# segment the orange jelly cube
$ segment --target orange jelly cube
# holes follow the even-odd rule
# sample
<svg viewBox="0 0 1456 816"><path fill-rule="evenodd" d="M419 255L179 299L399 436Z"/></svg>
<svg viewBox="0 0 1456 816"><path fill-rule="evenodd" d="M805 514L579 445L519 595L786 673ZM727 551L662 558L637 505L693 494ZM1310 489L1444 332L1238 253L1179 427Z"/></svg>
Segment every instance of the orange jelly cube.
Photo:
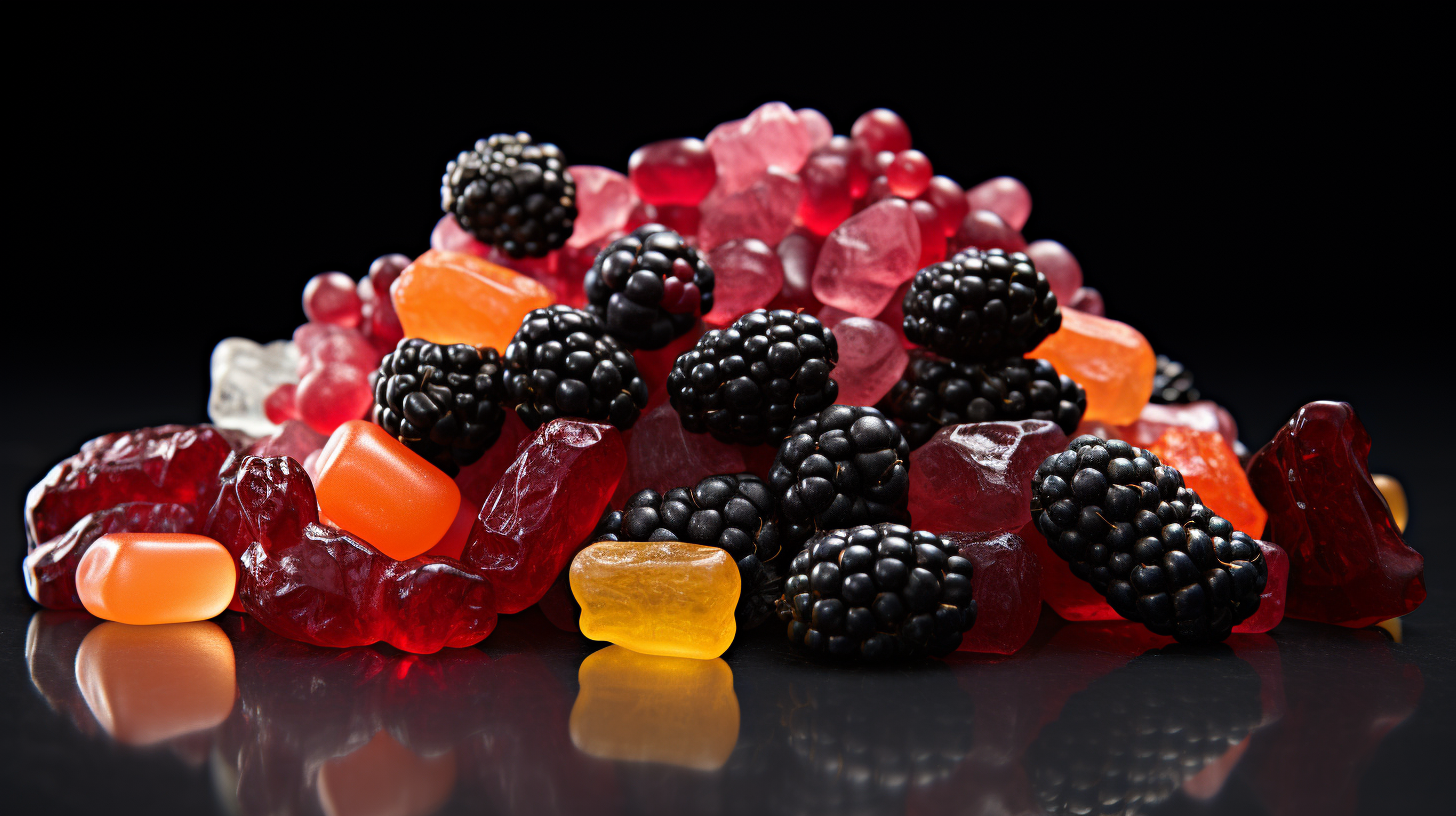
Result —
<svg viewBox="0 0 1456 816"><path fill-rule="evenodd" d="M97 721L117 741L131 745L145 745L218 726L229 717L236 695L235 657L229 640L221 628L212 622L204 621L142 627L110 622L99 625L85 636L75 656L75 677L83 698Z"/></svg>
<svg viewBox="0 0 1456 816"><path fill-rule="evenodd" d="M1087 390L1087 406L1083 421L1101 421L1115 425L1127 425L1137 420L1151 395L1156 364L1156 357L1151 346L1141 333L1127 324L1071 309L1062 309L1062 326L1026 357L1048 359L1060 374L1068 376Z"/></svg>
<svg viewBox="0 0 1456 816"><path fill-rule="evenodd" d="M230 552L217 541L200 535L157 533L113 533L99 537L80 559L76 573L77 594L86 610L99 618L130 624L164 624L206 620L223 613L234 595L238 572Z"/></svg>
<svg viewBox="0 0 1456 816"><path fill-rule="evenodd" d="M440 540L455 519L461 500L459 489L451 478L376 425L363 420L350 420L335 430L319 457L316 492L319 508L335 525L362 538L393 559L405 560L426 552Z"/></svg>
<svg viewBox="0 0 1456 816"><path fill-rule="evenodd" d="M1167 429L1149 449L1164 463L1179 470L1187 487L1197 493L1204 504L1216 514L1225 518L1237 529L1254 538L1262 537L1268 514L1258 501L1238 457L1220 433L1174 426Z"/></svg>
<svg viewBox="0 0 1456 816"><path fill-rule="evenodd" d="M529 311L551 305L555 301L549 290L533 279L469 254L431 249L417 258L390 287L391 298L406 337L421 338L440 344L462 343L504 350Z"/></svg>

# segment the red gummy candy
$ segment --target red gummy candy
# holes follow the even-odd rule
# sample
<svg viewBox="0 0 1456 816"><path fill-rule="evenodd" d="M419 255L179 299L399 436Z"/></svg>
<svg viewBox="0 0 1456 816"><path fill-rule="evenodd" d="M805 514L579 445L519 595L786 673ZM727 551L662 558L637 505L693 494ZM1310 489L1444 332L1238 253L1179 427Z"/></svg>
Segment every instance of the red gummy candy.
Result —
<svg viewBox="0 0 1456 816"><path fill-rule="evenodd" d="M664 493L673 488L693 485L710 475L742 473L747 468L739 447L720 442L707 434L692 433L683 428L679 414L671 405L664 403L644 414L624 436L626 465L613 498L615 504L620 505L640 490L649 489Z"/></svg>
<svg viewBox="0 0 1456 816"><path fill-rule="evenodd" d="M822 236L826 235L846 219L853 211L853 198L851 194L851 177L848 158L826 151L813 154L805 164L800 173L804 191L797 214L797 221L814 234Z"/></svg>
<svg viewBox="0 0 1456 816"><path fill-rule="evenodd" d="M1360 628L1416 609L1426 597L1422 556L1405 544L1386 502L1370 478L1367 462L1371 440L1349 403L1320 401L1304 405L1249 462L1249 478L1257 498L1270 515L1265 537L1282 547L1291 559L1286 612L1291 617Z"/></svg>
<svg viewBox="0 0 1456 816"><path fill-rule="evenodd" d="M516 613L538 602L598 522L623 473L627 456L620 431L611 426L558 418L539 429L489 495L479 513L461 560L486 576L495 587L497 612Z"/></svg>
<svg viewBox="0 0 1456 816"><path fill-rule="evenodd" d="M1030 193L1020 181L1014 178L1004 176L991 179L975 186L965 194L969 207L974 210L985 210L996 213L1013 230L1020 230L1025 224L1031 211L1032 205Z"/></svg>
<svg viewBox="0 0 1456 816"><path fill-rule="evenodd" d="M1019 535L1029 546L1041 566L1041 596L1059 617L1069 621L1105 621L1122 619L1091 585L1072 574L1065 561L1053 552L1034 523L1029 523L1019 531Z"/></svg>
<svg viewBox="0 0 1456 816"><path fill-rule="evenodd" d="M977 609L976 624L964 637L958 650L999 654L1013 654L1028 642L1037 625L1041 607L1041 565L1036 556L1022 539L1013 532L998 531L986 533L951 532L941 535L942 539L957 546L961 555L974 563L972 587Z"/></svg>
<svg viewBox="0 0 1456 816"><path fill-rule="evenodd" d="M720 183L700 204L701 221L695 227L701 250L710 250L732 239L755 238L771 246L776 245L792 228L803 191L802 183L797 175L770 168L741 189L729 191ZM692 234L680 228L679 233Z"/></svg>
<svg viewBox="0 0 1456 816"><path fill-rule="evenodd" d="M280 425L288 421L297 419L296 397L297 383L285 383L276 387L264 400L264 409L265 415L269 422Z"/></svg>
<svg viewBox="0 0 1456 816"><path fill-rule="evenodd" d="M77 592L75 574L81 558L93 543L102 536L113 533L195 533L197 516L192 507L168 503L127 502L85 515L63 534L41 544L29 552L22 563L27 591L36 602L49 609L79 609L83 607Z"/></svg>
<svg viewBox="0 0 1456 816"><path fill-rule="evenodd" d="M954 235L970 208L964 192L958 183L945 176L933 176L919 198L935 206L941 217L942 230L947 238Z"/></svg>
<svg viewBox="0 0 1456 816"><path fill-rule="evenodd" d="M755 238L729 240L708 252L707 261L714 271L716 280L713 309L703 317L703 322L714 328L726 328L742 315L768 305L782 288L784 276L782 261L770 246Z"/></svg>
<svg viewBox="0 0 1456 816"><path fill-rule="evenodd" d="M309 321L337 325L348 328L359 327L362 316L362 306L355 282L348 276L340 272L326 272L314 276L307 282L303 294L303 309Z"/></svg>
<svg viewBox="0 0 1456 816"><path fill-rule="evenodd" d="M473 517L502 476L515 460L522 445L534 435L514 411L506 411L500 437L477 462L462 468L454 479L461 492L461 507L469 506Z"/></svg>
<svg viewBox="0 0 1456 816"><path fill-rule="evenodd" d="M851 138L872 152L887 151L897 152L911 148L911 136L908 126L902 118L892 110L877 108L863 114L855 120L851 128Z"/></svg>
<svg viewBox="0 0 1456 816"><path fill-rule="evenodd" d="M948 531L975 533L1016 529L1030 522L1031 476L1048 456L1066 449L1067 437L1053 421L1025 420L964 424L942 428L925 444L911 453L911 483L908 508L918 527L938 533Z"/></svg>
<svg viewBox="0 0 1456 816"><path fill-rule="evenodd" d="M227 480L206 528L207 534L241 556L242 574L240 593L245 610L274 633L315 645L346 648L383 641L404 651L429 654L446 647L463 648L483 640L496 626L495 600L490 582L453 559L421 556L398 562L347 532L319 525L313 485L298 463L286 458L246 457Z"/></svg>
<svg viewBox="0 0 1456 816"><path fill-rule="evenodd" d="M642 201L650 205L681 205L696 206L713 187L717 177L713 156L704 142L694 138L682 138L656 142L640 147L631 154L628 165L631 185Z"/></svg>
<svg viewBox="0 0 1456 816"><path fill-rule="evenodd" d="M1271 630L1281 622L1285 613L1289 567L1289 559L1283 549L1276 545L1265 541L1258 541L1267 566L1267 579L1265 588L1261 595L1259 607L1253 615L1234 627L1233 633L1262 633Z"/></svg>
<svg viewBox="0 0 1456 816"><path fill-rule="evenodd" d="M779 308L817 310L821 305L812 292L811 278L819 252L819 239L799 230L788 235L778 244L776 251L781 261L783 273L783 285L772 307Z"/></svg>
<svg viewBox="0 0 1456 816"><path fill-rule="evenodd" d="M100 436L85 443L79 452L58 464L28 494L24 511L29 551L70 529L83 516L124 503L135 502L180 504L200 516L210 508L218 492L219 474L230 456L245 449L252 440L236 431L219 429L209 425L166 425Z"/></svg>
<svg viewBox="0 0 1456 816"><path fill-rule="evenodd" d="M991 211L974 209L965 216L955 234L950 240L949 255L969 247L985 250L997 248L1010 252L1026 251L1027 245L1020 232L1008 225L1002 217Z"/></svg>

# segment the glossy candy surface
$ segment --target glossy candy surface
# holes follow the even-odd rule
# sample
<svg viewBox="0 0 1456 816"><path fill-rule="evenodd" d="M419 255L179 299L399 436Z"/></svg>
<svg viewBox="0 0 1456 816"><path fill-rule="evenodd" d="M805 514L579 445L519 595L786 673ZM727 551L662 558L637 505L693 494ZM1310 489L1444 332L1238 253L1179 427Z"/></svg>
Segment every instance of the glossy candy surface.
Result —
<svg viewBox="0 0 1456 816"><path fill-rule="evenodd" d="M643 489L651 489L663 494L676 487L692 485L711 475L743 472L746 468L741 447L716 440L709 434L692 433L683 428L680 416L669 404L664 403L645 414L624 436L626 465L612 501L620 508L633 495Z"/></svg>
<svg viewBox="0 0 1456 816"><path fill-rule="evenodd" d="M803 192L802 184L797 175L772 169L764 172L741 189L729 190L720 183L700 204L701 221L696 230L700 249L710 251L731 240L757 239L771 246L776 245L792 228Z"/></svg>
<svg viewBox="0 0 1456 816"><path fill-rule="evenodd" d="M533 309L549 306L553 301L548 289L532 279L472 255L431 249L419 257L399 276L390 289L396 313L406 335L441 344L463 343L504 349L519 327L523 317Z"/></svg>
<svg viewBox="0 0 1456 816"><path fill-rule="evenodd" d="M65 532L33 549L24 559L23 568L27 591L36 602L50 609L80 609L83 605L76 588L76 570L83 556L97 539L109 533L188 533L196 531L198 518L192 509L184 505L163 503L128 502L88 514Z"/></svg>
<svg viewBox="0 0 1456 816"><path fill-rule="evenodd" d="M1047 456L1065 449L1068 438L1054 422L1040 420L975 423L943 427L927 443L910 454L911 478L908 507L915 526L935 532L982 533L1017 529L1030 522L1031 478Z"/></svg>
<svg viewBox="0 0 1456 816"><path fill-rule="evenodd" d="M484 501L461 558L494 585L497 608L502 613L516 613L539 601L597 524L624 471L626 455L620 432L615 427L559 418L543 426L525 446Z"/></svg>
<svg viewBox="0 0 1456 816"><path fill-rule="evenodd" d="M901 378L908 360L908 353L900 342L901 335L897 328L873 319L854 316L839 321L831 327L836 338L839 354L834 376L840 386L837 402L842 404L871 406L877 404Z"/></svg>
<svg viewBox="0 0 1456 816"><path fill-rule="evenodd" d="M1305 404L1249 462L1249 478L1255 494L1270 515L1266 536L1285 550L1291 561L1286 611L1290 617L1358 627L1405 614L1419 606L1426 596L1422 557L1404 543L1386 502L1370 478L1367 462L1371 439L1348 403L1322 401Z"/></svg>
<svg viewBox="0 0 1456 816"><path fill-rule="evenodd" d="M665 140L642 146L631 154L628 165L632 187L643 202L652 205L697 205L713 187L717 177L713 155L703 141L693 138Z"/></svg>
<svg viewBox="0 0 1456 816"><path fill-rule="evenodd" d="M233 596L237 575L231 555L219 542L205 536L183 533L109 533L95 540L78 562L75 579L77 594L86 610L103 619L137 625L176 623L205 620L224 612Z"/></svg>
<svg viewBox="0 0 1456 816"><path fill-rule="evenodd" d="M719 657L730 645L736 632L734 614L741 588L739 572L731 557L721 548L661 540L657 542L601 542L588 546L573 559L570 571L571 591L582 609L580 628L583 635L594 640L605 640L645 654L706 659Z"/></svg>
<svg viewBox="0 0 1456 816"><path fill-rule="evenodd" d="M717 246L707 256L707 261L715 272L716 281L712 311L703 316L703 322L713 328L726 328L741 315L766 306L777 296L784 283L783 265L777 253L767 244L755 238L732 239Z"/></svg>
<svg viewBox="0 0 1456 816"><path fill-rule="evenodd" d="M362 537L391 557L402 561L427 551L442 537L454 519L460 503L460 491L452 479L375 424L357 419L343 424L331 437L319 458L317 493L320 509L332 522Z"/></svg>
<svg viewBox="0 0 1456 816"><path fill-rule="evenodd" d="M237 429L253 435L269 434L275 421L269 416L267 402L278 387L297 381L298 350L292 341L278 340L265 345L240 337L230 337L219 342L214 348L210 361L211 388L208 401L208 417L218 427Z"/></svg>
<svg viewBox="0 0 1456 816"><path fill-rule="evenodd" d="M1115 425L1126 424L1137 420L1152 392L1156 358L1151 346L1141 333L1126 324L1068 309L1062 311L1062 326L1027 356L1049 360L1059 373L1069 376L1087 391L1087 408L1084 421L1103 421Z"/></svg>
<svg viewBox="0 0 1456 816"><path fill-rule="evenodd" d="M871 206L844 221L827 236L818 256L811 283L814 296L823 303L863 317L874 317L884 310L900 286L912 278L917 270L921 252L920 227L908 204L900 199L887 199Z"/></svg>
<svg viewBox="0 0 1456 816"><path fill-rule="evenodd" d="M984 533L947 532L941 535L942 539L957 546L961 557L969 559L974 565L972 587L977 609L976 625L966 632L958 650L999 654L1013 654L1026 644L1036 627L1041 608L1041 565L1036 555L1015 532L995 531Z"/></svg>
<svg viewBox="0 0 1456 816"><path fill-rule="evenodd" d="M1264 529L1267 514L1254 495L1242 466L1229 444L1220 433L1171 426L1149 448L1164 464L1176 468L1182 475L1186 486L1198 494L1203 504L1215 513L1229 520L1237 531L1253 531L1250 536L1259 536Z"/></svg>
<svg viewBox="0 0 1456 816"><path fill-rule="evenodd" d="M574 221L572 233L565 245L577 249L586 247L605 238L614 231L624 227L633 208L640 203L627 177L609 168L593 166L573 166L568 169L575 181L578 214Z"/></svg>
<svg viewBox="0 0 1456 816"><path fill-rule="evenodd" d="M1284 619L1290 566L1287 554L1277 545L1264 541L1257 541L1266 563L1268 571L1265 588L1261 596L1259 608L1253 615L1234 627L1234 633L1260 633L1270 631Z"/></svg>

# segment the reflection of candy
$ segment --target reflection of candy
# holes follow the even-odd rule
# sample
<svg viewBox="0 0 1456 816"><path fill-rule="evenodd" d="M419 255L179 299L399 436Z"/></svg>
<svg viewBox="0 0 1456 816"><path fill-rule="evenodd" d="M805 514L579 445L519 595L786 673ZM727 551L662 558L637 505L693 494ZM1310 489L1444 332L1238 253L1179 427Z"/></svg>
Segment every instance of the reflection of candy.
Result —
<svg viewBox="0 0 1456 816"><path fill-rule="evenodd" d="M96 719L115 740L129 745L146 745L220 725L233 709L236 687L234 653L228 638L214 622L202 621L143 627L111 622L103 623L86 636L76 656L75 673L82 695Z"/></svg>
<svg viewBox="0 0 1456 816"><path fill-rule="evenodd" d="M398 742L386 731L380 730L368 743L346 755L328 760L319 768L317 783L320 804L326 816L426 816L436 811L450 796L456 781L457 766L454 750L447 750L439 755L419 756Z"/></svg>
<svg viewBox="0 0 1456 816"><path fill-rule="evenodd" d="M644 655L614 644L585 658L579 669L580 690L571 714L570 729L573 743L583 752L605 759L663 763L709 771L723 767L737 740L740 714L731 670L721 658L708 660Z"/></svg>

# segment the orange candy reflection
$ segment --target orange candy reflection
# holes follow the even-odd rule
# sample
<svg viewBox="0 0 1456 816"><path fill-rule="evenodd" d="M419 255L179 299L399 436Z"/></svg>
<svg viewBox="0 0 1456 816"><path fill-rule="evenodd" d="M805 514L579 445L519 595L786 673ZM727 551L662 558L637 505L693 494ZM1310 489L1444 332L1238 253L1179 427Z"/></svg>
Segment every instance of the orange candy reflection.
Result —
<svg viewBox="0 0 1456 816"><path fill-rule="evenodd" d="M390 557L402 561L426 552L440 540L455 519L460 503L460 491L453 480L372 422L353 420L344 423L333 433L319 458L316 492L319 509L337 526L359 536Z"/></svg>
<svg viewBox="0 0 1456 816"><path fill-rule="evenodd" d="M490 347L503 352L528 312L551 305L555 301L549 290L535 280L472 255L431 249L417 258L391 286L391 297L406 337L421 338L440 344L462 343Z"/></svg>
<svg viewBox="0 0 1456 816"><path fill-rule="evenodd" d="M720 657L707 660L647 655L614 645L589 655L579 668L580 690L570 715L570 731L573 743L583 752L606 759L664 763L702 770L716 770L725 764L737 741L740 714L731 669Z"/></svg>
<svg viewBox="0 0 1456 816"><path fill-rule="evenodd" d="M1026 357L1050 360L1060 374L1068 376L1086 389L1087 399L1085 421L1101 421L1116 425L1130 424L1138 419L1151 394L1157 359L1148 341L1135 329L1123 323L1070 309L1062 309L1063 325Z"/></svg>
<svg viewBox="0 0 1456 816"><path fill-rule="evenodd" d="M436 811L450 796L455 786L457 765L453 749L435 756L419 757L398 742L387 731L380 731L365 745L344 756L328 760L320 767L317 783L321 808L327 816L426 816Z"/></svg>
<svg viewBox="0 0 1456 816"><path fill-rule="evenodd" d="M103 619L136 625L173 623L206 620L224 612L233 596L237 579L237 570L229 551L216 541L200 535L149 533L119 533L105 535L96 540L81 559L76 572L77 593L86 610Z"/></svg>
<svg viewBox="0 0 1456 816"><path fill-rule="evenodd" d="M94 717L113 738L125 744L142 746L217 726L229 717L236 694L234 654L227 636L216 624L207 621L150 626L136 626L111 622L101 624L86 635L76 655L75 670L77 684Z"/></svg>

